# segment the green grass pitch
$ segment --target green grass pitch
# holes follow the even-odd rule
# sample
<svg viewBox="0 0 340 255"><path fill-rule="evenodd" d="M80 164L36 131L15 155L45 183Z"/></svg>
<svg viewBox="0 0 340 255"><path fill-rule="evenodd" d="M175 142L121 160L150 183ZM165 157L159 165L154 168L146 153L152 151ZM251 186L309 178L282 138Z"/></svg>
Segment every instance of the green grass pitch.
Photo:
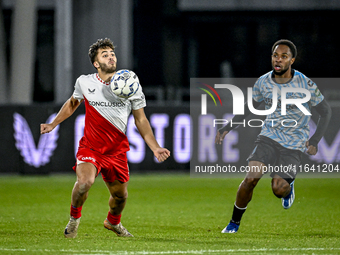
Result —
<svg viewBox="0 0 340 255"><path fill-rule="evenodd" d="M340 179L297 179L295 183L296 199L293 206L287 211L282 208L281 201L272 194L269 177L261 180L255 190L253 198L244 216L238 234L220 234L230 219L237 189L241 179L216 179L190 178L188 174L158 175L142 175L132 174L129 186L129 198L122 216L122 224L136 237L132 238L119 238L112 232L104 229L103 222L107 215L109 192L99 175L83 208L82 217L77 238L68 240L62 235L69 218L70 198L76 175L26 176L0 176L0 254L151 254L304 254L340 254L340 236L339 231L340 223Z"/></svg>

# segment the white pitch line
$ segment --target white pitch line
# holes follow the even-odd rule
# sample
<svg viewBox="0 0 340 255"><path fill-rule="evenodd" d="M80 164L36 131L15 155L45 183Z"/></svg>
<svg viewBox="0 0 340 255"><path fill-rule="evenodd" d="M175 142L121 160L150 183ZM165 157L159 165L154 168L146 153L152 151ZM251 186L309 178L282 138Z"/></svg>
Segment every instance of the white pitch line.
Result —
<svg viewBox="0 0 340 255"><path fill-rule="evenodd" d="M116 251L116 252L104 250L90 250L86 249L82 250L71 250L63 249L59 250L47 249L22 249L18 248L16 249L6 248L0 247L0 251L19 252L40 252L55 253L57 252L62 253L85 254L98 254L121 255L155 255L160 254L158 255L167 254L199 254L222 253L235 253L240 252L238 253L269 252L277 252L282 251L286 252L293 251L339 251L340 248L325 248L317 247L295 248L269 248L247 249L233 249L211 250L192 250L158 251Z"/></svg>

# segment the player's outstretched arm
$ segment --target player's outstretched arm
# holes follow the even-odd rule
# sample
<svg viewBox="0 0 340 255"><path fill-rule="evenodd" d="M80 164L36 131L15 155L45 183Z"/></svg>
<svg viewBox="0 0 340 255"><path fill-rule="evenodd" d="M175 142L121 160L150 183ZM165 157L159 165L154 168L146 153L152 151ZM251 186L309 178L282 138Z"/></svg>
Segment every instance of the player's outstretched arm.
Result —
<svg viewBox="0 0 340 255"><path fill-rule="evenodd" d="M41 133L42 134L48 133L52 131L55 127L73 114L76 109L77 109L81 102L71 96L63 105L53 121L50 123L44 123L40 125Z"/></svg>
<svg viewBox="0 0 340 255"><path fill-rule="evenodd" d="M155 157L157 158L159 162L163 162L164 161L170 156L170 152L169 150L165 148L161 148L155 138L149 122L145 115L144 110L143 108L140 109L131 111L135 120L135 124L139 132L149 147L153 152Z"/></svg>

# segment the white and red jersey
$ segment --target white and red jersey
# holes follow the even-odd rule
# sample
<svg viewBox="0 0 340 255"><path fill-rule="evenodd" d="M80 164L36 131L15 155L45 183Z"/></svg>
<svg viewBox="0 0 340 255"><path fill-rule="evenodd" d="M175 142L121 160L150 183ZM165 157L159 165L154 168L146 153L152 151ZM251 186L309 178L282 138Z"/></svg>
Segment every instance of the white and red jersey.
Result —
<svg viewBox="0 0 340 255"><path fill-rule="evenodd" d="M104 82L96 72L95 74L81 75L77 80L75 84L75 89L73 93L73 97L78 100L84 99L86 112L85 117L85 122L84 135L78 145L88 147L103 154L110 155L116 155L129 150L129 145L128 140L125 134L127 127L128 118L132 110L137 110L146 106L145 98L140 85L137 92L131 97L127 99L116 96L111 90L109 85L110 83Z"/></svg>

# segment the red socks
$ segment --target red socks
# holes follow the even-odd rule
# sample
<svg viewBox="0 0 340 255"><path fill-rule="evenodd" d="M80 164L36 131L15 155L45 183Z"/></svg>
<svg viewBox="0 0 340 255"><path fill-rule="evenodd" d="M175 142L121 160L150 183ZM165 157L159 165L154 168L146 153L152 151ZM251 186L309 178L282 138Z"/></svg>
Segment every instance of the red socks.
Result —
<svg viewBox="0 0 340 255"><path fill-rule="evenodd" d="M76 219L81 217L81 214L82 206L81 206L77 208L71 205L70 215L74 218Z"/></svg>
<svg viewBox="0 0 340 255"><path fill-rule="evenodd" d="M121 215L122 214L118 215L112 215L109 211L108 214L107 218L109 222L113 225L116 225L120 223Z"/></svg>
<svg viewBox="0 0 340 255"><path fill-rule="evenodd" d="M109 211L108 214L107 218L109 222L113 225L116 225L120 223L121 218L121 214L119 215L112 215ZM71 205L70 215L74 218L77 219L81 217L81 214L82 206L81 206L77 208Z"/></svg>

